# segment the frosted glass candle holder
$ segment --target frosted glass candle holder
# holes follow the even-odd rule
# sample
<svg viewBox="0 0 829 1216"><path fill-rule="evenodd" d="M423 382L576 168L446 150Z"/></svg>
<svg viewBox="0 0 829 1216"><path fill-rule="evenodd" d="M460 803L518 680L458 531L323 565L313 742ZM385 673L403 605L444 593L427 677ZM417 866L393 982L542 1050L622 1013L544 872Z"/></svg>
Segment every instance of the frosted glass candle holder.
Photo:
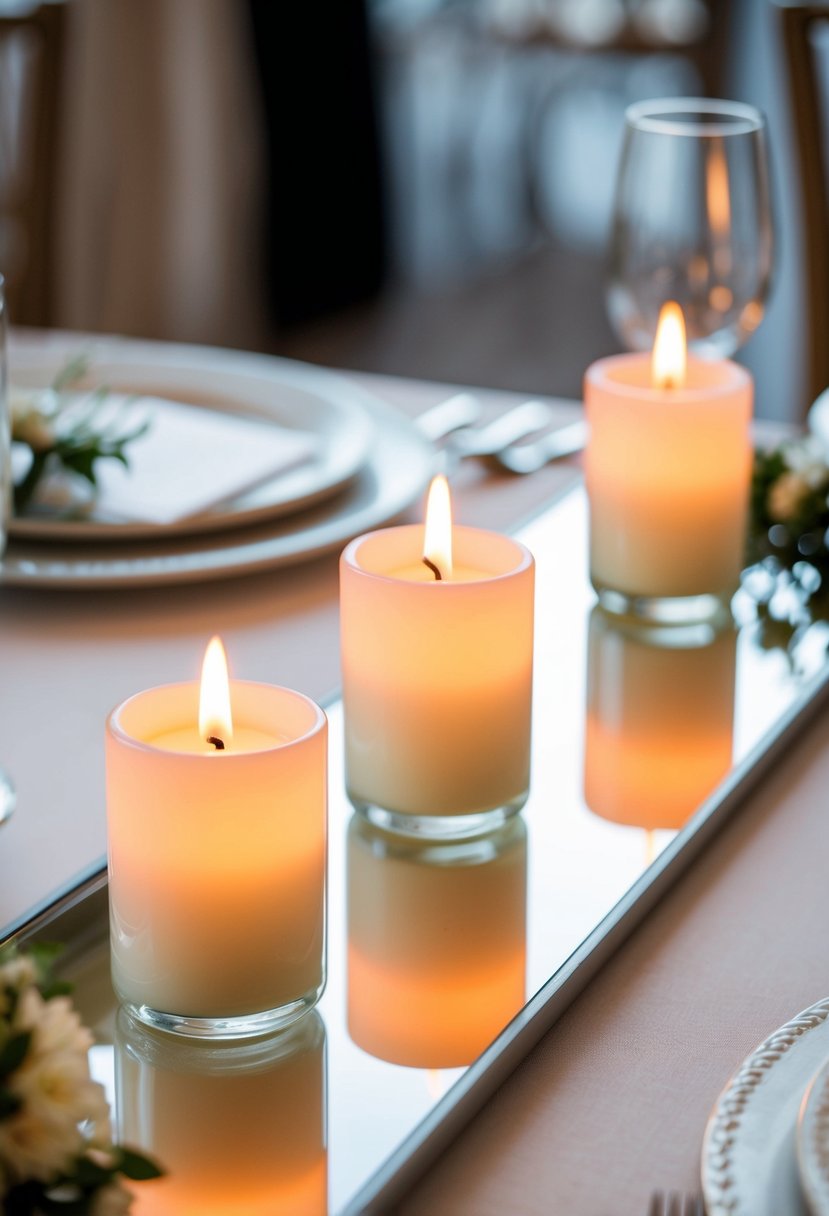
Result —
<svg viewBox="0 0 829 1216"><path fill-rule="evenodd" d="M590 432L584 461L590 508L590 577L603 605L611 611L632 613L660 620L689 620L709 615L736 590L744 560L752 458L749 428L752 408L752 379L744 369L726 359L712 364L689 357L686 385L673 388L653 388L649 355L631 354L596 361L585 376L585 406Z"/></svg>
<svg viewBox="0 0 829 1216"><path fill-rule="evenodd" d="M527 548L505 536L472 528L454 527L455 565L450 579L437 582L422 563L423 528L415 525L381 530L358 538L347 547L341 559L341 635L347 790L352 804L379 826L423 836L457 836L492 828L523 807L529 790L533 639L534 561Z"/></svg>
<svg viewBox="0 0 829 1216"><path fill-rule="evenodd" d="M232 680L231 689L239 751L187 751L189 725L198 719L198 684L178 684L152 689L127 700L110 716L106 743L112 969L115 992L136 1016L154 1026L195 1036L234 1037L258 1034L296 1019L320 999L325 977L325 909L327 722L321 708L297 692L273 686Z"/></svg>

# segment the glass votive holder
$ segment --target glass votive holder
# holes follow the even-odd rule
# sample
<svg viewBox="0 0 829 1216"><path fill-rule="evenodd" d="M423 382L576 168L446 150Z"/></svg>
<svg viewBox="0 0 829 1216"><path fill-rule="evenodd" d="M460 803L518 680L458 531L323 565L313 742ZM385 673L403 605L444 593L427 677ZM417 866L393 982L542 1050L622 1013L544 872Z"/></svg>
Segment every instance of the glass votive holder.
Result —
<svg viewBox="0 0 829 1216"><path fill-rule="evenodd" d="M117 1016L115 1043L115 1085L118 1140L150 1154L165 1171L162 1177L136 1186L136 1209L146 1216L270 1216L281 1211L296 1216L323 1216L327 1213L326 1084L326 1040L323 1022L315 1010L278 1035L232 1044L179 1039L151 1029L121 1009Z"/></svg>
<svg viewBox="0 0 829 1216"><path fill-rule="evenodd" d="M453 528L454 568L451 578L436 582L422 563L423 529L414 525L385 529L357 538L344 550L340 565L341 640L347 793L354 807L384 829L425 837L455 838L493 829L523 807L529 791L533 648L534 562L528 550L515 540L492 532L463 527Z"/></svg>
<svg viewBox="0 0 829 1216"><path fill-rule="evenodd" d="M709 363L689 357L684 385L662 389L652 386L649 355L627 354L597 361L585 375L585 406L590 434L585 454L585 476L590 508L590 578L605 609L665 623L694 621L716 615L737 589L745 552L752 456L749 428L752 408L752 380L746 369L726 360Z"/></svg>
<svg viewBox="0 0 829 1216"><path fill-rule="evenodd" d="M516 817L491 834L476 839L451 842L423 842L387 834L356 814L349 825L347 849L348 922L348 1027L352 1040L369 1054L395 1064L426 1069L461 1067L472 1062L523 1006L525 992L527 847L524 820Z"/></svg>
<svg viewBox="0 0 829 1216"><path fill-rule="evenodd" d="M140 1019L159 1028L196 1037L236 1038L266 1033L299 1017L318 1001L325 984L325 891L327 791L327 720L319 705L291 689L234 680L230 685L234 717L233 746L222 751L203 750L195 728L181 726L198 720L198 683L162 686L133 696L112 713L107 727L106 750L111 952L113 984L118 998Z"/></svg>

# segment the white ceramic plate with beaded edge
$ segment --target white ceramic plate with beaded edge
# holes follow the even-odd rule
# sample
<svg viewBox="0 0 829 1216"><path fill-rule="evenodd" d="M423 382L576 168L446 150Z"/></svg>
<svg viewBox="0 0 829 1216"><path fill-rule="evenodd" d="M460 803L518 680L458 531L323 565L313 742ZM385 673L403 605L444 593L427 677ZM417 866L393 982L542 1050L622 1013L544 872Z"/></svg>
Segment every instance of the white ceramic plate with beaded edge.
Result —
<svg viewBox="0 0 829 1216"><path fill-rule="evenodd" d="M802 1188L812 1216L829 1216L829 1059L813 1079L801 1106L797 1132L797 1157Z"/></svg>
<svg viewBox="0 0 829 1216"><path fill-rule="evenodd" d="M708 1216L807 1216L797 1167L796 1136L798 1113L808 1085L829 1056L829 999L825 999L797 1015L761 1043L743 1062L717 1101L706 1128L702 1153L702 1186Z"/></svg>
<svg viewBox="0 0 829 1216"><path fill-rule="evenodd" d="M172 400L226 413L273 421L287 430L313 434L318 444L314 457L247 491L222 507L166 525L138 522L115 523L96 519L93 506L88 516L36 515L13 518L8 533L24 539L72 542L132 540L201 533L258 524L309 507L341 490L364 465L376 435L370 411L366 407L366 394L343 377L312 365L261 355L172 344L133 342L115 339L91 340L68 336L60 342L11 344L9 360L11 382L24 389L47 387L70 358L83 354L89 361L85 387L104 385L114 392Z"/></svg>

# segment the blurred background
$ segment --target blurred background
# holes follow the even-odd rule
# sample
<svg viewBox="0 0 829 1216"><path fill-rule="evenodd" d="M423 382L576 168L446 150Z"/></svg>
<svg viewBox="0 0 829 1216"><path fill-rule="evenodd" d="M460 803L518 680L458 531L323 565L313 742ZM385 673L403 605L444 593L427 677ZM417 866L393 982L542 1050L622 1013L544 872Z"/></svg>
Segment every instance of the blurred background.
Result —
<svg viewBox="0 0 829 1216"><path fill-rule="evenodd" d="M329 0L314 5L256 0L76 0L40 5L0 2L0 268L7 276L12 322L243 347L343 367L555 395L580 396L583 371L592 359L620 349L604 311L605 266L613 187L626 105L644 97L711 95L751 101L765 112L769 123L777 247L774 288L765 321L739 357L756 373L758 414L801 419L814 388L807 371L805 247L779 7L768 0Z"/></svg>

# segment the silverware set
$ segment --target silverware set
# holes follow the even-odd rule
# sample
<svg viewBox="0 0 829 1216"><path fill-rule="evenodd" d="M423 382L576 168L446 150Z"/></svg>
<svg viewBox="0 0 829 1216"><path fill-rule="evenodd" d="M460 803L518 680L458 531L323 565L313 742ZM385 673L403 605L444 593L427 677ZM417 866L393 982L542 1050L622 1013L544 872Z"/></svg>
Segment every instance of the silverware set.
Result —
<svg viewBox="0 0 829 1216"><path fill-rule="evenodd" d="M442 445L444 460L450 470L462 459L471 458L481 459L501 470L520 475L534 473L552 461L577 453L584 447L587 437L587 426L584 420L557 426L558 416L554 408L541 400L527 400L492 421L479 425L481 402L472 393L460 393L432 408L418 419L416 425L427 438Z"/></svg>

